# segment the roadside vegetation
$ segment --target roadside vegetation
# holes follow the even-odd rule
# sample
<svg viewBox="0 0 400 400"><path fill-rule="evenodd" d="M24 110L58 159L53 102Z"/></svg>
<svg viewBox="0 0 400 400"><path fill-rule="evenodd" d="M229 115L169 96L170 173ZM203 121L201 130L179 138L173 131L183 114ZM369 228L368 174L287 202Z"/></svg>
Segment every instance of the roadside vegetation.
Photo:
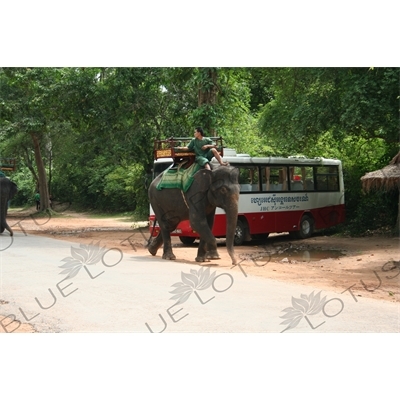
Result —
<svg viewBox="0 0 400 400"><path fill-rule="evenodd" d="M41 212L50 209L50 201L73 205L74 209L106 216L123 214L135 221L146 220L148 215L147 187L150 182L153 157L153 143L155 139L192 136L195 126L202 126L208 136L223 136L225 146L253 156L285 156L301 154L311 157L339 158L343 161L346 195L346 224L340 229L348 234L361 235L374 231L388 232L395 228L398 209L398 190L363 192L360 179L365 173L385 167L399 150L399 106L400 68L0 68L0 157L14 157L17 161L17 171L5 173L19 186L19 192L11 205L15 207L31 206L37 189L41 192Z"/></svg>

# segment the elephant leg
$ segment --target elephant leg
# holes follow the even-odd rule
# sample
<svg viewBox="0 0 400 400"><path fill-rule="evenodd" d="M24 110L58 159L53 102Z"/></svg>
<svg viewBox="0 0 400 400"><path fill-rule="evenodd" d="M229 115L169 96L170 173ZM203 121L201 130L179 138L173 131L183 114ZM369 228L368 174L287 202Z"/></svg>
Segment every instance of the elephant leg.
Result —
<svg viewBox="0 0 400 400"><path fill-rule="evenodd" d="M214 239L215 243L211 243L207 242L202 239L201 238L199 244L198 249L197 256L195 259L196 262L204 262L208 260L215 260L220 259L219 253L218 253L216 244L216 240Z"/></svg>
<svg viewBox="0 0 400 400"><path fill-rule="evenodd" d="M6 228L7 232L8 230L10 234L10 236L13 236L13 230L11 229L7 223L8 222L3 222L1 225L0 233L3 233Z"/></svg>
<svg viewBox="0 0 400 400"><path fill-rule="evenodd" d="M0 234L6 230L10 233L10 236L13 236L13 231L8 224L6 220L7 213L8 209L8 201L14 197L18 190L16 184L12 182L5 178L0 178L1 199L0 200Z"/></svg>
<svg viewBox="0 0 400 400"><path fill-rule="evenodd" d="M0 233L3 233L5 229L6 230L10 233L10 236L13 236L13 232L6 220L7 210L5 204L1 204L1 214L0 229Z"/></svg>
<svg viewBox="0 0 400 400"><path fill-rule="evenodd" d="M216 242L215 241L215 246L207 246L207 249L206 258L215 260L220 258L219 254L217 250Z"/></svg>
<svg viewBox="0 0 400 400"><path fill-rule="evenodd" d="M159 233L156 237L152 237L149 242L147 247L151 255L155 256L158 250L162 245L163 243L163 239L161 234L159 231Z"/></svg>
<svg viewBox="0 0 400 400"><path fill-rule="evenodd" d="M193 225L196 226L195 230L199 233L200 237L200 241L196 258L196 262L202 262L206 261L210 259L220 259L217 249L217 245L216 240L211 231L213 224L214 218L214 214L210 214L206 216L207 224Z"/></svg>
<svg viewBox="0 0 400 400"><path fill-rule="evenodd" d="M169 230L162 229L161 231L164 245L163 248L163 254L162 258L168 260L174 260L177 258L176 257L172 251L172 246L170 232Z"/></svg>
<svg viewBox="0 0 400 400"><path fill-rule="evenodd" d="M154 256L155 256L159 248L164 244L163 249L163 253L162 258L164 259L171 260L175 260L176 258L172 251L172 245L170 235L168 231L165 231L161 230L161 231L157 236L157 237L151 239L150 243L148 245L148 249L150 253Z"/></svg>
<svg viewBox="0 0 400 400"><path fill-rule="evenodd" d="M204 240L200 238L200 240L198 248L197 256L195 259L196 262L203 262L207 261L206 252L207 254L207 244Z"/></svg>
<svg viewBox="0 0 400 400"><path fill-rule="evenodd" d="M217 247L217 243L215 238L212 234L212 229L214 222L215 211L214 213L207 215L207 222L212 236L210 241L208 241L207 246L207 252L206 257L209 259L220 259L219 252L218 254Z"/></svg>

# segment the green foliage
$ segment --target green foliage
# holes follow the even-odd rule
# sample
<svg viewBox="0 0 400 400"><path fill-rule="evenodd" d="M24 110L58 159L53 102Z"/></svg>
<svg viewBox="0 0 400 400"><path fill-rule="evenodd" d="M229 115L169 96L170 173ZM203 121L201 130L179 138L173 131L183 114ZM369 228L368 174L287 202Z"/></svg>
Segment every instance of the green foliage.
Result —
<svg viewBox="0 0 400 400"><path fill-rule="evenodd" d="M25 167L21 167L15 172L9 174L9 178L18 185L18 191L16 195L12 200L12 206L31 206L35 204L34 199L34 195L36 192L36 187L35 182L33 182L32 176L29 170Z"/></svg>
<svg viewBox="0 0 400 400"><path fill-rule="evenodd" d="M373 229L380 224L392 223L397 208L396 193L371 192L367 197L362 191L360 179L365 173L384 167L399 150L399 138L398 133L400 68L272 68L250 70L253 77L251 83L258 102L253 104L253 109L259 104L263 104L260 120L260 129L266 142L283 155L300 154L337 158L343 161L348 228L356 234L365 229ZM262 89L257 85L257 81L265 82L269 87Z"/></svg>
<svg viewBox="0 0 400 400"><path fill-rule="evenodd" d="M237 153L242 153L249 154L252 156L260 156L277 155L279 151L273 147L273 144L268 143L260 134L256 118L250 115L245 115L240 119L240 123L233 123L226 130L224 137L226 146L232 148L236 149Z"/></svg>
<svg viewBox="0 0 400 400"><path fill-rule="evenodd" d="M360 179L365 173L385 166L399 150L398 126L399 114L399 68L208 68L0 68L0 155L18 158L18 172L9 175L21 188L13 204L30 204L38 178L38 174L30 132L35 131L40 139L40 149L49 184L49 191L56 200L71 202L77 206L109 212L132 212L147 220L148 205L146 180L152 168L154 139L192 136L194 127L202 126L208 135L223 136L225 146L256 156L303 154L310 157L338 158L343 161L348 229L357 232L392 222L396 209L396 193L371 192L367 196L362 191Z"/></svg>
<svg viewBox="0 0 400 400"><path fill-rule="evenodd" d="M127 208L139 214L148 214L148 207L147 196L144 196L143 187L144 189L144 167L138 164L132 164L134 165L129 165L117 167L114 171L106 175L105 178L104 194L113 210L122 211L127 209ZM145 213L143 212L145 208Z"/></svg>
<svg viewBox="0 0 400 400"><path fill-rule="evenodd" d="M330 129L335 136L336 140L341 140L345 135L362 136L366 138L381 138L391 142L398 142L399 92L400 68L283 68L270 71L272 82L273 100L269 101L264 108L261 122L262 130L275 137L284 148L285 145L282 134L291 141L305 147L311 141Z"/></svg>
<svg viewBox="0 0 400 400"><path fill-rule="evenodd" d="M372 230L376 229L380 226L394 225L397 212L397 206L396 197L398 194L394 192L386 193L377 190L367 194L363 192L360 178L366 173L379 169L388 164L390 160L387 156L390 151L390 146L383 139L371 139L357 138L352 136L344 139L340 146L334 144L333 138L329 141L331 145L328 151L335 157L341 159L343 163L345 191L346 211L347 220L349 221L347 229L354 234L358 234L366 230Z"/></svg>
<svg viewBox="0 0 400 400"><path fill-rule="evenodd" d="M391 230L395 225L397 216L398 198L399 200L398 193L394 191L387 192L383 191L379 191L361 195L358 198L357 206L352 209L348 206L346 207L347 213L352 212L349 216L347 225L345 226L345 230L351 234L356 235L368 234L368 232L378 230Z"/></svg>

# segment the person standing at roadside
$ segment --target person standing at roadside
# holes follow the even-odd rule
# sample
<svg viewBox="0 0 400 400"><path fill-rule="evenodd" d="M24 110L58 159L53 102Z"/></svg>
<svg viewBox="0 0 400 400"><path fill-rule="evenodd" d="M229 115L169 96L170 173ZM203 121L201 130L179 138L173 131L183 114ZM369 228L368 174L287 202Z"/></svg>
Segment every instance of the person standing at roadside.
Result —
<svg viewBox="0 0 400 400"><path fill-rule="evenodd" d="M34 197L36 204L36 209L37 211L40 210L40 195L38 191L37 191Z"/></svg>

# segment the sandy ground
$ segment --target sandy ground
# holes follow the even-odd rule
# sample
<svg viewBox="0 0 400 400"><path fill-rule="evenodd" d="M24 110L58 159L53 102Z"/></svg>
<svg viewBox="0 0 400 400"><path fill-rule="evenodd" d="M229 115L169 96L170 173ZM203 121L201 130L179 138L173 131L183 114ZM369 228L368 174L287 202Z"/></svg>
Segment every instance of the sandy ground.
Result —
<svg viewBox="0 0 400 400"><path fill-rule="evenodd" d="M311 286L317 290L331 290L341 293L349 289L353 296L366 297L394 302L400 302L400 238L377 235L354 238L350 237L326 236L321 232L306 240L294 240L286 234L272 235L261 242L251 242L235 248L240 263L233 268L239 269L245 274ZM108 248L118 248L127 253L152 257L145 246L150 234L146 223L133 223L126 219L104 218L94 218L87 214L81 214L67 210L52 216L37 217L32 210L10 211L8 221L15 231L23 232L27 235L35 234L84 244L97 243ZM197 253L197 242L189 246L183 245L177 237L172 240L174 253L177 258L176 262L199 264L194 261ZM221 259L200 264L228 270L233 267L223 239L218 239L218 249ZM34 332L33 328L27 324L19 328L17 332ZM1 304L8 299L0 299L0 322L1 320ZM155 257L162 257L161 248ZM7 325L7 320L2 321Z"/></svg>

